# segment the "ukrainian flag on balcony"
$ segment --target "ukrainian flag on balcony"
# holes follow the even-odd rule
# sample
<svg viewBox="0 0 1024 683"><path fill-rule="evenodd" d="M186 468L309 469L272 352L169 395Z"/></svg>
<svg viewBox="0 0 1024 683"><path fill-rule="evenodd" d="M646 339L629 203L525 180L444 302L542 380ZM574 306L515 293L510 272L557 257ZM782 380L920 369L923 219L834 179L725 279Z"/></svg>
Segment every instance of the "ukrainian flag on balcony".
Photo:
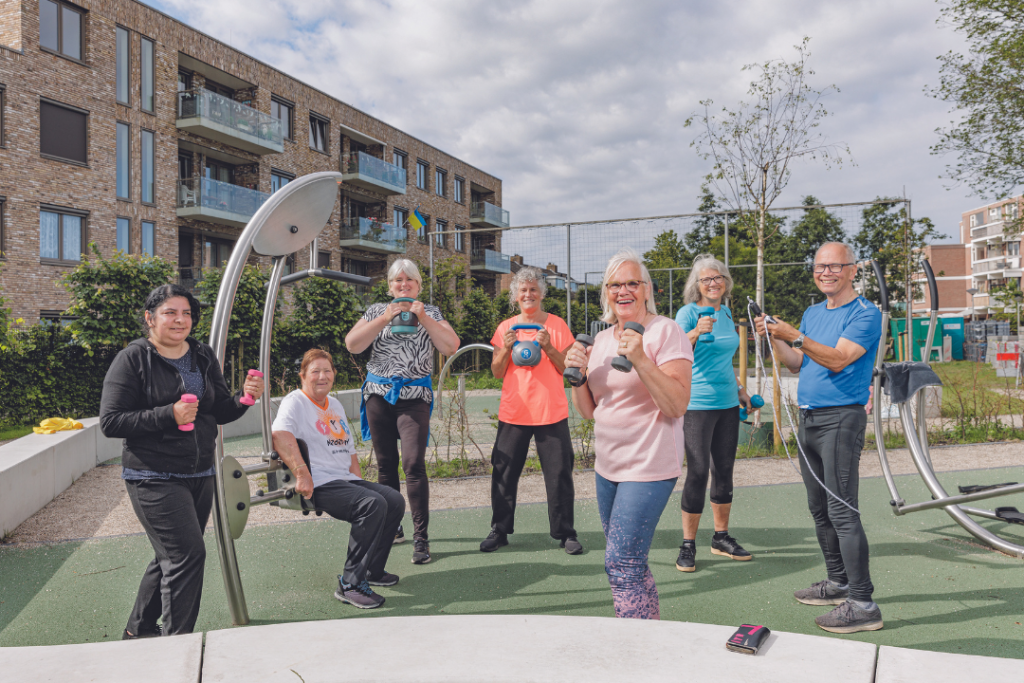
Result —
<svg viewBox="0 0 1024 683"><path fill-rule="evenodd" d="M408 220L409 224L418 230L424 227L426 221L417 209L409 216Z"/></svg>

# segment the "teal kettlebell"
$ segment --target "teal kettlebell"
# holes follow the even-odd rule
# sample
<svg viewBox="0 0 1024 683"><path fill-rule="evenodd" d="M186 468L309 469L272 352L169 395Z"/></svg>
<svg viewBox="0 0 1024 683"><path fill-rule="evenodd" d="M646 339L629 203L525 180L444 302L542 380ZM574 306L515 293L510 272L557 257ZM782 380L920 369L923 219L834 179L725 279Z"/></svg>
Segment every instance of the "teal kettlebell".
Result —
<svg viewBox="0 0 1024 683"><path fill-rule="evenodd" d="M400 311L392 320L390 325L392 334L399 335L415 335L419 329L419 323L416 315L410 311ZM392 303L401 303L405 302L412 303L416 300L406 297L394 299Z"/></svg>
<svg viewBox="0 0 1024 683"><path fill-rule="evenodd" d="M716 313L715 309L709 306L709 307L698 308L697 312L698 314L698 318L706 316L715 317ZM710 333L704 333L699 336L699 341L703 343L713 343L715 340L715 336Z"/></svg>
<svg viewBox="0 0 1024 683"><path fill-rule="evenodd" d="M512 360L514 365L522 367L532 367L538 365L541 359L541 348L538 342L534 340L530 341L521 341L517 340L513 345L512 350ZM515 324L510 329L511 331L526 330L540 330L544 329L541 325L533 324Z"/></svg>

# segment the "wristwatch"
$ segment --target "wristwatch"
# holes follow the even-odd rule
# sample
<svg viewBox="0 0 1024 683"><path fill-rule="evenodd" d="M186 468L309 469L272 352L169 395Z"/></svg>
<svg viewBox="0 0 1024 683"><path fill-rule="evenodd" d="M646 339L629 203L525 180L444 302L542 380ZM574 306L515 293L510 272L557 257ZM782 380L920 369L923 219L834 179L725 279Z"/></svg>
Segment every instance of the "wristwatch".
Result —
<svg viewBox="0 0 1024 683"><path fill-rule="evenodd" d="M801 349L803 345L805 336L802 332L796 340L791 344L792 348Z"/></svg>

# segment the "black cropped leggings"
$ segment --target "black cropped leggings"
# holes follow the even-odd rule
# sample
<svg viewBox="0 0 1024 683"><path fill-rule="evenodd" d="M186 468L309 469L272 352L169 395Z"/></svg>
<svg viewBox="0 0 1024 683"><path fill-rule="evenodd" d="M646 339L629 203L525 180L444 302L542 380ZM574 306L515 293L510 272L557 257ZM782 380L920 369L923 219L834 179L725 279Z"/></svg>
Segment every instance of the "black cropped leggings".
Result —
<svg viewBox="0 0 1024 683"><path fill-rule="evenodd" d="M699 515L703 512L709 473L711 478L710 501L715 504L730 504L733 499L733 471L738 441L739 419L739 407L713 410L688 410L684 416L684 436L686 460L686 476L681 498L681 508L683 512Z"/></svg>
<svg viewBox="0 0 1024 683"><path fill-rule="evenodd" d="M378 482L400 492L399 461L406 476L406 488L414 529L414 540L428 540L429 506L429 492L425 461L425 454L429 438L430 404L422 400L398 400L394 406L379 396L372 395L366 401L367 418L378 465ZM398 448L398 440L402 442L401 457Z"/></svg>

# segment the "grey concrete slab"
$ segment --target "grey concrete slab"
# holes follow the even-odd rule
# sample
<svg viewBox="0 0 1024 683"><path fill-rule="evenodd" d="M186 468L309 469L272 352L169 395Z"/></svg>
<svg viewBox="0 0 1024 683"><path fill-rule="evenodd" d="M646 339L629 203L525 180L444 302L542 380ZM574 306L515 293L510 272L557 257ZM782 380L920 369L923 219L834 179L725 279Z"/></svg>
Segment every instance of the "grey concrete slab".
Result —
<svg viewBox="0 0 1024 683"><path fill-rule="evenodd" d="M53 499L54 495L54 467L53 448L40 446L37 442L21 444L19 442L30 437L25 437L0 448L0 537L10 532Z"/></svg>
<svg viewBox="0 0 1024 683"><path fill-rule="evenodd" d="M54 488L53 493L54 497L69 487L86 472L96 466L96 437L95 433L99 428L95 425L85 425L82 430L67 431L45 436L51 440L54 460Z"/></svg>
<svg viewBox="0 0 1024 683"><path fill-rule="evenodd" d="M979 677L987 681L1024 681L1024 663L1019 659L1010 659L972 655L953 654L886 646L881 646L879 651L875 683L963 683Z"/></svg>
<svg viewBox="0 0 1024 683"><path fill-rule="evenodd" d="M21 683L199 683L202 658L202 633L126 641L51 646L11 647L0 647L0 676L3 680Z"/></svg>
<svg viewBox="0 0 1024 683"><path fill-rule="evenodd" d="M90 418L84 418L80 420L86 427L95 426L94 434L95 436L95 464L100 464L117 457L121 457L123 445L123 440L119 438L109 438L104 436L99 426L99 417L92 417Z"/></svg>
<svg viewBox="0 0 1024 683"><path fill-rule="evenodd" d="M746 683L777 682L791 683L833 681L872 683L876 652L874 644L789 633L773 633L756 657L727 651L724 644L735 628L692 623L530 615L423 616L419 617L384 617L256 626L207 632L202 683L246 683L299 680L309 683L333 681L504 682L555 681L559 683L625 681L700 683L706 681L741 680Z"/></svg>

